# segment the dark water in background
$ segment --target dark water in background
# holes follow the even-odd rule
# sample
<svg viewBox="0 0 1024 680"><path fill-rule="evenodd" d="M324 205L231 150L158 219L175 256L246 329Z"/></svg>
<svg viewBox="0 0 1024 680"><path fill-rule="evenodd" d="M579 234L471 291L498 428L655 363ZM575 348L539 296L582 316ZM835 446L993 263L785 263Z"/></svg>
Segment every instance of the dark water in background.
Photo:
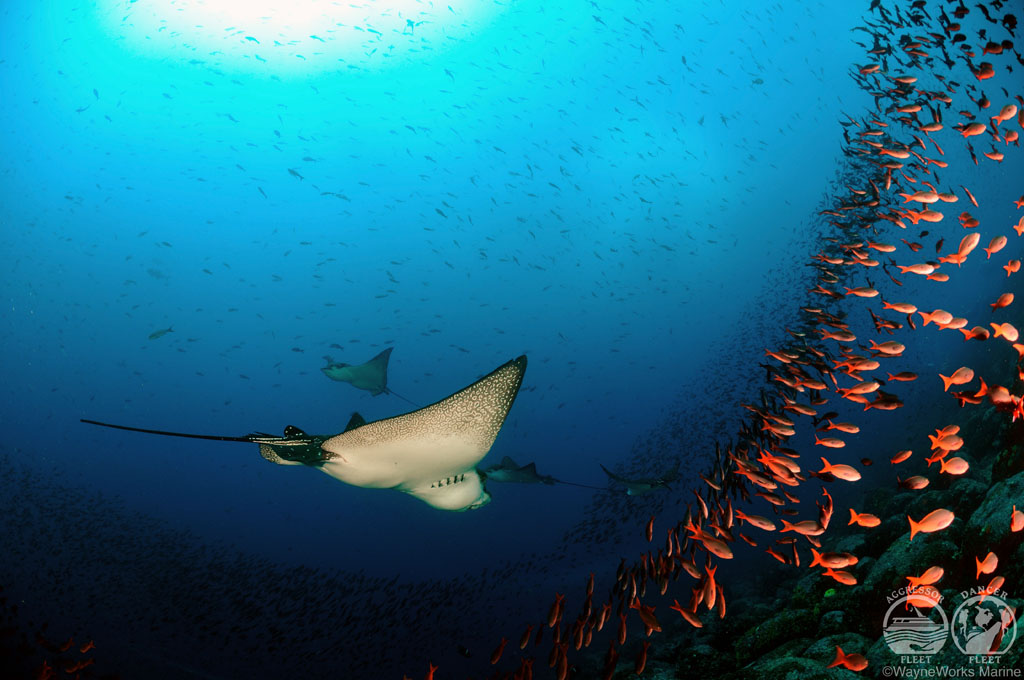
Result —
<svg viewBox="0 0 1024 680"><path fill-rule="evenodd" d="M485 658L497 640L544 616L555 592L581 589L589 572L611 576L620 558L644 550L641 527L653 512L681 519L715 446L733 436L764 379L763 349L784 342L814 281L807 264L827 226L818 212L852 180L839 122L872 106L847 72L863 58L857 3L556 3L311 5L311 17L258 7L208 13L213 3L7 3L0 10L0 116L4 394L2 583L34 621L50 621L54 638L81 635L97 639L97 669L137 677L330 677L399 677L434 662L471 672L456 643ZM81 417L165 429L234 435L295 425L313 432L340 432L353 410L373 421L409 410L397 397L374 397L322 376L323 356L358 364L392 345L389 385L418 404L436 401L523 352L530 361L523 388L485 466L508 455L564 480L604 486L600 466L651 477L681 458L683 480L668 493L636 499L571 487L488 486L494 500L479 512L437 512L402 494L349 487L312 471L271 466L250 445L179 441L89 428ZM975 169L959 145L949 145L949 171L979 196L981 220L1010 220L1022 173L1019 153ZM882 461L905 446L909 426L949 405L914 399L908 386L903 412L862 415L858 448ZM947 289L911 283L899 293L924 308L971 309L1003 292L988 268L974 260ZM911 336L900 368L933 377L959 366L960 334ZM861 485L889 483L888 471L870 471ZM862 310L851 324L867 338L870 321ZM835 489L838 509L861 491ZM751 550L745 566L767 558Z"/></svg>

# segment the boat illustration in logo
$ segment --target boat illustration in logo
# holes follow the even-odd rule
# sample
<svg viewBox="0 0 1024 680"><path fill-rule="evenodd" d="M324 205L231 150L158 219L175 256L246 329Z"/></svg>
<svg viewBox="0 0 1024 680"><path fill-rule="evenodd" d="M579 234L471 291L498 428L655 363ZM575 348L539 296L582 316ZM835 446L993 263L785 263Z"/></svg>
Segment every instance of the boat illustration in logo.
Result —
<svg viewBox="0 0 1024 680"><path fill-rule="evenodd" d="M893 653L901 655L931 655L940 651L948 640L949 624L943 610L937 605L931 610L938 613L942 621L934 621L923 613L916 607L911 604L907 612L906 598L902 598L893 603L886 615L883 630L884 639Z"/></svg>

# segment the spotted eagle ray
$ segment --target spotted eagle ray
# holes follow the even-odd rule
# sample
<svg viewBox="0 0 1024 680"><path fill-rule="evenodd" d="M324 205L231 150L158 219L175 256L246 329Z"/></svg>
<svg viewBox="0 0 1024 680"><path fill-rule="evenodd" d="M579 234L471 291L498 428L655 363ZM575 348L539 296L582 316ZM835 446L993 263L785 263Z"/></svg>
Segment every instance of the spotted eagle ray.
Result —
<svg viewBox="0 0 1024 680"><path fill-rule="evenodd" d="M373 397L385 392L417 406L414 402L394 392L387 387L387 369L390 356L394 348L387 348L365 363L358 365L351 365L339 362L334 362L330 356L324 357L328 365L320 370L330 379L341 382L346 382L357 388L369 391Z"/></svg>
<svg viewBox="0 0 1024 680"><path fill-rule="evenodd" d="M614 474L602 465L600 466L610 479L626 486L627 495L643 495L659 488L670 489L669 483L675 481L678 477L679 460L677 460L673 468L671 468L659 477L651 479L647 478L630 479Z"/></svg>
<svg viewBox="0 0 1024 680"><path fill-rule="evenodd" d="M131 427L81 419L86 423L119 429L162 435L259 444L261 456L281 465L305 465L318 468L340 481L364 488L394 489L411 495L438 509L457 511L480 508L491 500L476 466L492 446L520 389L527 364L526 356L520 356L452 395L433 404L405 414L368 423L356 412L342 433L335 435L309 435L294 426L286 426L283 436L255 433L240 437L191 434Z"/></svg>

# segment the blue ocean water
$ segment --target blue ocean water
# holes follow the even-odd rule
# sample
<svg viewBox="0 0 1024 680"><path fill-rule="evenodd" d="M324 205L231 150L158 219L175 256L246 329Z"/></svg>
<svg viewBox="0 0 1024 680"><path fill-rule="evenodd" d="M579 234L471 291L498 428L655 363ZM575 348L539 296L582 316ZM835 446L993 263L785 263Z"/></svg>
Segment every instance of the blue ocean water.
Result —
<svg viewBox="0 0 1024 680"><path fill-rule="evenodd" d="M555 592L580 591L591 572L611 578L621 559L646 549L641 527L657 514L659 535L683 518L718 443L732 440L765 383L764 354L799 330L830 204L853 178L842 125L874 104L849 71L864 60L863 3L659 2L490 3L30 2L11 0L0 9L2 291L4 487L21 512L3 520L5 591L58 638L81 634L96 640L96 671L130 677L393 677L422 672L429 658L459 678L478 672L496 641L545 616ZM489 484L490 505L463 513L443 513L399 492L351 487L311 470L272 466L249 444L171 439L90 427L80 417L152 429L235 436L296 426L313 433L340 433L354 411L373 421L412 409L394 394L371 395L322 375L325 358L358 365L392 346L387 386L418 405L433 404L522 353L530 359L522 388L483 468L509 456L564 481L607 488L603 465L626 476L655 477L680 462L680 480L662 493L639 497L564 485ZM950 173L978 195L980 220L1012 222L1021 156L978 168L960 145L945 150ZM910 281L896 292L921 307L971 310L1003 292L982 261L969 261L946 289ZM951 406L905 395L906 409L863 414L858 448L881 462L903 447L907 429ZM902 369L933 376L956 368L963 337L910 336ZM862 309L849 319L859 338L874 332ZM838 507L860 498L859 488L832 490ZM888 471L869 470L861 485L890 484ZM817 464L809 431L793 441ZM747 565L770 559L752 551Z"/></svg>

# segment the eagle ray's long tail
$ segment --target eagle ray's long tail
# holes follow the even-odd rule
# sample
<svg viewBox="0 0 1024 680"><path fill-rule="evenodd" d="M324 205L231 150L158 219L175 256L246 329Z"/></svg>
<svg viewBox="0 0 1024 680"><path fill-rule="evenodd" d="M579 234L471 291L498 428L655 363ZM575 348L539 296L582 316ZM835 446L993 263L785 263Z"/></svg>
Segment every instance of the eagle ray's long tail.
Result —
<svg viewBox="0 0 1024 680"><path fill-rule="evenodd" d="M242 437L206 435L166 431L133 427L113 424L87 419L80 419L81 422L115 429L160 435L219 441L230 441L250 443L256 442L259 438L272 437L272 435L263 435L257 434L247 435Z"/></svg>
<svg viewBox="0 0 1024 680"><path fill-rule="evenodd" d="M395 392L389 388L385 388L386 393L399 398L403 400L417 408L421 408L420 405L399 394Z"/></svg>

